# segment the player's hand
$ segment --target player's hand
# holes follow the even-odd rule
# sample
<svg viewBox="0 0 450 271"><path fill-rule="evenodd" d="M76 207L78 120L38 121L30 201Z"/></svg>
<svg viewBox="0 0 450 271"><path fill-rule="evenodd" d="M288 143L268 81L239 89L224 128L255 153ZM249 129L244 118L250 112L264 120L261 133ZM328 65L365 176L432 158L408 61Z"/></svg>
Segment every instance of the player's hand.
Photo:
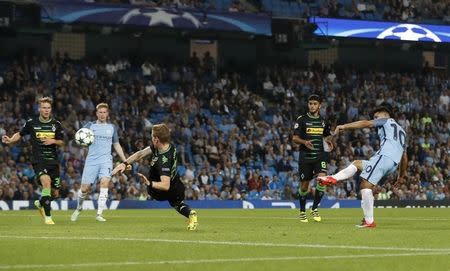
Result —
<svg viewBox="0 0 450 271"><path fill-rule="evenodd" d="M314 150L314 146L310 140L306 141L305 141L304 145L306 145L304 146L311 150Z"/></svg>
<svg viewBox="0 0 450 271"><path fill-rule="evenodd" d="M115 167L112 172L111 175L116 175L118 173L123 173L127 167L124 163L121 163Z"/></svg>
<svg viewBox="0 0 450 271"><path fill-rule="evenodd" d="M146 176L140 173L137 173L137 174L140 178L142 182L143 182L148 186L150 185L150 181L146 178Z"/></svg>
<svg viewBox="0 0 450 271"><path fill-rule="evenodd" d="M6 135L3 135L2 138L2 142L5 144L10 144L11 140L11 138Z"/></svg>
<svg viewBox="0 0 450 271"><path fill-rule="evenodd" d="M344 129L343 125L339 125L337 126L336 127L334 133L334 135L339 135L340 132L344 131Z"/></svg>
<svg viewBox="0 0 450 271"><path fill-rule="evenodd" d="M332 140L325 140L325 142L328 146L328 147L331 152L334 148L334 145Z"/></svg>
<svg viewBox="0 0 450 271"><path fill-rule="evenodd" d="M406 183L406 180L405 175L399 175L397 178L397 179L393 186L396 188L400 188L402 185Z"/></svg>
<svg viewBox="0 0 450 271"><path fill-rule="evenodd" d="M56 140L55 139L45 138L40 140L42 141L44 145L51 145L55 144Z"/></svg>

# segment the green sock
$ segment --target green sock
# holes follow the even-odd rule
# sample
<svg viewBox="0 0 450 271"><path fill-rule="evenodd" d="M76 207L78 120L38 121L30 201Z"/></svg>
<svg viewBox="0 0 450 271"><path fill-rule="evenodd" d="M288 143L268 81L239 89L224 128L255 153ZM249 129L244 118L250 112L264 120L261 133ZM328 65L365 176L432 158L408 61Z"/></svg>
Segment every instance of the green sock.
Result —
<svg viewBox="0 0 450 271"><path fill-rule="evenodd" d="M300 195L299 199L300 209L301 212L305 212L306 208L306 197L308 193L308 191L302 191L300 188L299 191L299 197Z"/></svg>
<svg viewBox="0 0 450 271"><path fill-rule="evenodd" d="M314 197L314 201L312 206L312 210L313 210L317 209L322 197L323 197L324 191L326 187L318 184L316 186L316 191Z"/></svg>
<svg viewBox="0 0 450 271"><path fill-rule="evenodd" d="M40 202L41 205L44 209L46 217L47 216L51 216L50 212L51 208L50 206L51 200L51 188L43 188L42 191Z"/></svg>

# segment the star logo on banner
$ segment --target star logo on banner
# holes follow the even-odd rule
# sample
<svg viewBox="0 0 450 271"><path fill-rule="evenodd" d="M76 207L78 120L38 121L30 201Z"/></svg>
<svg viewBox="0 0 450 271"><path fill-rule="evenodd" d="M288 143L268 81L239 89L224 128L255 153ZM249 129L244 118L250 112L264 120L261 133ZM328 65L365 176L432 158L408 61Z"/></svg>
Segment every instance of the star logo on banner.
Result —
<svg viewBox="0 0 450 271"><path fill-rule="evenodd" d="M173 25L173 21L171 21L175 18L179 18L180 16L172 14L169 13L159 8L156 8L156 12L146 12L142 13L139 9L133 9L126 13L119 21L120 23L125 24L132 18L136 16L140 16L141 15L150 18L149 26L152 26L162 24L172 27L174 27Z"/></svg>
<svg viewBox="0 0 450 271"><path fill-rule="evenodd" d="M157 7L157 12L143 13L141 14L143 15L150 18L149 26L157 25L159 24L163 24L168 26L173 27L173 23L172 19L174 18L178 18L180 16L168 13L165 11L158 8Z"/></svg>
<svg viewBox="0 0 450 271"><path fill-rule="evenodd" d="M137 16L142 16L146 17L150 19L149 26L152 26L162 24L167 26L174 27L173 23L173 19L181 18L190 22L196 27L194 28L200 28L202 24L197 17L192 14L188 12L184 12L180 15L178 15L166 12L164 9L158 8L154 9L157 11L145 12L141 12L141 10L136 8L129 11L124 15L120 18L119 23L123 24L127 24L129 20Z"/></svg>

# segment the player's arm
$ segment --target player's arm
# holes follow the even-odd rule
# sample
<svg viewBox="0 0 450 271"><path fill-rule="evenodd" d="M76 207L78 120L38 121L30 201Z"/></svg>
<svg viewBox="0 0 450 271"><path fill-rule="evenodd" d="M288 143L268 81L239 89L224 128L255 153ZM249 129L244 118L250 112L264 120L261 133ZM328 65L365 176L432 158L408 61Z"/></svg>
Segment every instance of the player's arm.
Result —
<svg viewBox="0 0 450 271"><path fill-rule="evenodd" d="M352 129L357 129L370 128L375 127L375 122L372 120L360 120L362 121L357 121L355 122L349 123L342 125L338 125L335 130L334 134L337 134L342 131Z"/></svg>
<svg viewBox="0 0 450 271"><path fill-rule="evenodd" d="M8 135L3 135L2 137L2 141L3 143L8 145L13 144L19 141L21 138L20 132L18 132L16 133L10 137L6 136Z"/></svg>
<svg viewBox="0 0 450 271"><path fill-rule="evenodd" d="M314 148L314 147L311 141L300 138L300 136L294 134L292 140L294 143L298 144L302 144L304 145L309 149L313 150Z"/></svg>
<svg viewBox="0 0 450 271"><path fill-rule="evenodd" d="M330 150L331 152L334 148L335 144L333 140L333 136L331 135L330 135L326 137L325 136L324 140L328 146L328 147Z"/></svg>
<svg viewBox="0 0 450 271"><path fill-rule="evenodd" d="M140 173L138 173L138 175L145 184L151 188L158 190L167 191L170 189L170 177L168 176L164 176L164 175L160 177L160 182L154 182L150 180L147 179L146 176Z"/></svg>
<svg viewBox="0 0 450 271"><path fill-rule="evenodd" d="M323 139L326 145L327 143L329 150L330 151L332 151L333 150L335 145L333 141L333 135L331 133L331 128L329 123L326 123L323 134L324 138Z"/></svg>
<svg viewBox="0 0 450 271"><path fill-rule="evenodd" d="M400 184L404 183L406 175L407 175L407 168L408 160L407 153L405 152L403 152L402 158L401 158L399 166L399 173L397 179L397 185Z"/></svg>
<svg viewBox="0 0 450 271"><path fill-rule="evenodd" d="M121 161L126 162L126 158L122 147L121 147L120 143L114 143L113 146L116 152L119 156L121 160Z"/></svg>
<svg viewBox="0 0 450 271"><path fill-rule="evenodd" d="M130 164L147 156L152 154L152 151L150 146L146 148L135 153L126 159L125 160L124 162L118 165L113 169L112 174L113 175L117 174L118 172L122 173L127 167Z"/></svg>
<svg viewBox="0 0 450 271"><path fill-rule="evenodd" d="M303 139L302 136L304 136L304 131L305 129L303 120L302 122L303 117L304 116L299 116L301 117L298 117L294 126L294 133L292 139L293 142L297 144L304 145L309 149L313 150L315 148L314 147L311 141Z"/></svg>

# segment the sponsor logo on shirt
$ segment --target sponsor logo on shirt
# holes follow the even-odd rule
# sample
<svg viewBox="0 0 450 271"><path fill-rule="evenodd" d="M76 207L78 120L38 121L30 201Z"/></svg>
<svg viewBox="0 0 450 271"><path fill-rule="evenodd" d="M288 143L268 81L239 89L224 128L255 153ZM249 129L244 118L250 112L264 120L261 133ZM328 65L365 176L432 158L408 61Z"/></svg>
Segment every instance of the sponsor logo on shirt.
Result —
<svg viewBox="0 0 450 271"><path fill-rule="evenodd" d="M55 137L55 133L53 132L36 132L36 138L41 139L45 139L49 138L50 139L54 139Z"/></svg>
<svg viewBox="0 0 450 271"><path fill-rule="evenodd" d="M307 128L306 131L307 134L314 134L319 135L323 134L324 128Z"/></svg>

